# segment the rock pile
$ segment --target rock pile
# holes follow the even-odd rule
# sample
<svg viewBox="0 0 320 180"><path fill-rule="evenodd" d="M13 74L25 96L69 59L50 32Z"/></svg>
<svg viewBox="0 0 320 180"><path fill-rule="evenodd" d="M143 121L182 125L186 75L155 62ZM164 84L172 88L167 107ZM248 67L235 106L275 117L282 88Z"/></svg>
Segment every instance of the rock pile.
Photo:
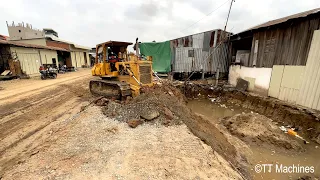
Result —
<svg viewBox="0 0 320 180"><path fill-rule="evenodd" d="M128 100L123 102L119 102L111 101L102 109L103 113L107 116L123 122L127 122L130 127L134 128L141 124L145 122L160 125L170 126L171 125L177 125L182 124L184 118L189 118L190 114L184 112L189 112L188 108L185 105L186 100L183 94L177 89L169 84L165 83L164 84L156 85L151 88L146 88L142 89L142 93L137 97Z"/></svg>

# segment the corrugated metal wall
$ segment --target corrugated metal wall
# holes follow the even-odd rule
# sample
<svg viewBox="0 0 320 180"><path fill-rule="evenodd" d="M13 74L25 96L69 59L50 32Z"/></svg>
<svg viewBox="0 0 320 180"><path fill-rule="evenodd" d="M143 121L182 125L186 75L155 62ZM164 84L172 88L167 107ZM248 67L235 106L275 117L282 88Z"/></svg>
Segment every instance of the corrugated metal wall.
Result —
<svg viewBox="0 0 320 180"><path fill-rule="evenodd" d="M48 50L41 49L40 51L41 59L43 64L53 64L53 63L52 59L55 58L56 60L56 64L58 67L58 62L57 53L56 51Z"/></svg>
<svg viewBox="0 0 320 180"><path fill-rule="evenodd" d="M303 81L303 78L305 70L305 66L293 66L275 65L272 70L272 75L268 94L269 96L277 98L281 100L293 103L297 103L297 101L300 91L301 85Z"/></svg>
<svg viewBox="0 0 320 180"><path fill-rule="evenodd" d="M308 56L306 66L293 66L275 65L273 68L270 86L269 89L269 96L270 96L286 101L297 104L314 109L320 110L320 53L320 30L316 30L318 31L314 31L310 50Z"/></svg>
<svg viewBox="0 0 320 180"><path fill-rule="evenodd" d="M192 36L188 36L170 41L172 56L172 60L173 72L189 72L196 71L200 72L202 68L206 72L215 73L218 67L220 72L228 72L229 68L228 55L228 44L223 44L215 48L214 46L218 44L218 31L222 30L213 30L215 31L210 31L193 35ZM188 51L194 50L194 57L189 57Z"/></svg>
<svg viewBox="0 0 320 180"><path fill-rule="evenodd" d="M319 72L320 66L320 30L316 30L318 31L314 31L311 45L309 53L304 76L300 92L298 102L298 104L315 109L320 110L320 70Z"/></svg>
<svg viewBox="0 0 320 180"><path fill-rule="evenodd" d="M69 53L71 54L71 56L72 66L75 67L82 67L82 65L86 65L85 61L84 52L74 51ZM88 61L89 57L88 53L86 53L87 59L87 63L89 63Z"/></svg>
<svg viewBox="0 0 320 180"><path fill-rule="evenodd" d="M190 48L187 47L183 48L175 48L175 57L174 62L175 60L173 67L175 72L191 72L192 70L192 65L193 59L192 57L188 57L188 50L193 50L193 48L189 47Z"/></svg>
<svg viewBox="0 0 320 180"><path fill-rule="evenodd" d="M258 32L254 33L253 41L251 51L249 66L253 66L253 62L255 43L258 39L258 51L257 56L256 67L266 67L271 68L275 65L306 65L308 53L312 38L313 32L314 30L318 30L320 27L320 15L309 17L302 19L293 20L287 23L277 25L268 29L263 29Z"/></svg>
<svg viewBox="0 0 320 180"><path fill-rule="evenodd" d="M20 60L22 71L29 75L38 74L39 72L39 68L41 64L52 64L52 58L56 58L56 63L58 63L57 54L57 52L52 50L37 49L31 48L16 47L12 47L10 48L11 52L12 52L16 53L19 60Z"/></svg>
<svg viewBox="0 0 320 180"><path fill-rule="evenodd" d="M211 71L214 72L219 68L219 71L225 73L227 73L229 70L229 64L230 66L228 59L229 51L229 47L228 43L223 43L221 44L215 48L211 48L209 54L211 54L210 60L211 64Z"/></svg>

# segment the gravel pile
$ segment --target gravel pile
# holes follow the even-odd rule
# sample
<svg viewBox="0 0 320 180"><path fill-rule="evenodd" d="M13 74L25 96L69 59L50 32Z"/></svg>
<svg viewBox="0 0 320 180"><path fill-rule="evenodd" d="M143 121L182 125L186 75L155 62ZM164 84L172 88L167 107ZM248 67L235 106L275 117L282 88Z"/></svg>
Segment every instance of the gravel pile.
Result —
<svg viewBox="0 0 320 180"><path fill-rule="evenodd" d="M151 88L147 88L143 89L141 95L123 103L111 101L102 110L104 114L108 117L113 118L119 121L123 122L138 121L136 120L142 121L153 124L170 126L171 125L177 125L182 124L185 119L191 117L191 113L186 106L186 100L182 93L178 89L167 83L163 83L165 84L157 85Z"/></svg>

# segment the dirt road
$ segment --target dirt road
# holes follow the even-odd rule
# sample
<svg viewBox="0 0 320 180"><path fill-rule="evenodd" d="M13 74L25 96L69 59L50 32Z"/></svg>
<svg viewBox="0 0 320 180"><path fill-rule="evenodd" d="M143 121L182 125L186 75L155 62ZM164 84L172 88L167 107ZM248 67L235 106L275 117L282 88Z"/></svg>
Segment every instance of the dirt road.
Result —
<svg viewBox="0 0 320 180"><path fill-rule="evenodd" d="M61 122L52 127L52 133L42 134L47 136L47 141L40 146L34 148L32 152L20 160L14 167L3 174L4 179L242 179L230 166L224 159L191 133L185 125L166 127L164 126L158 127L146 124L133 129L129 127L125 123L106 118L98 107L92 106L73 120Z"/></svg>
<svg viewBox="0 0 320 180"><path fill-rule="evenodd" d="M80 112L81 107L88 104L93 98L90 94L88 88L88 83L91 78L89 69L77 72L63 75L57 79L44 81L38 80L16 80L0 84L4 89L0 91L1 95L0 114L0 179L241 179L240 175L232 168L230 164L197 137L193 135L185 125L177 125L168 127L146 124L133 129L124 122L120 122L107 117L101 112L101 108L92 105Z"/></svg>
<svg viewBox="0 0 320 180"><path fill-rule="evenodd" d="M39 132L46 131L49 126L60 118L68 118L78 112L81 104L90 98L88 91L88 83L91 77L89 68L81 71L64 74L53 80L46 80L44 81L39 79L17 80L1 82L0 86L4 89L0 91L0 161L0 172L4 171L19 161L35 147L42 143L47 138L44 136L38 136Z"/></svg>
<svg viewBox="0 0 320 180"><path fill-rule="evenodd" d="M29 96L40 93L51 88L57 87L58 85L63 84L71 83L73 81L84 78L85 77L89 77L91 76L90 69L83 69L79 71L63 74L58 74L58 78L56 79L41 80L39 74L39 77L37 77L30 79L20 79L9 81L0 81L0 105L3 104L10 102L14 102L22 99Z"/></svg>

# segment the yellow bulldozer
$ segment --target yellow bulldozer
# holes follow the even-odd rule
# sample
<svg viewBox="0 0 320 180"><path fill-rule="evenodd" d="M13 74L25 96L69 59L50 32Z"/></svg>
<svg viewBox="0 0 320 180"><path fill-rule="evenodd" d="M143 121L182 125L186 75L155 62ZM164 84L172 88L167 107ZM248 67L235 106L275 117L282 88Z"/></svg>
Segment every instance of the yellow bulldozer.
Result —
<svg viewBox="0 0 320 180"><path fill-rule="evenodd" d="M113 41L109 41L96 45L96 54L94 67L92 69L92 75L100 77L90 81L90 92L95 95L118 99L124 99L128 96L139 96L141 87L149 86L149 87L153 86L152 60L144 60L133 54L129 55L127 51L127 47L133 43L127 42Z"/></svg>

